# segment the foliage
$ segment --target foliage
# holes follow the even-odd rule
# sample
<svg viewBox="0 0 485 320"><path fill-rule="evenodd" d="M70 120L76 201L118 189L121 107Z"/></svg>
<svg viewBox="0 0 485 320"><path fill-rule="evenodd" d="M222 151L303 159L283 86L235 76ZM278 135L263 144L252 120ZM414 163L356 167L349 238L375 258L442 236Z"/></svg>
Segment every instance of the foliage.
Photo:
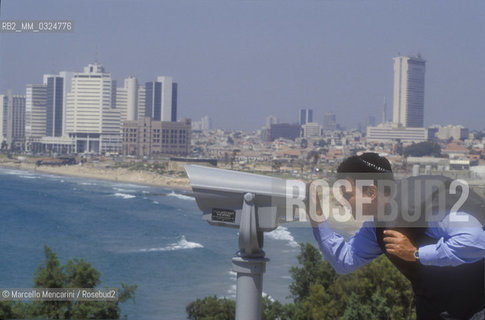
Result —
<svg viewBox="0 0 485 320"><path fill-rule="evenodd" d="M137 285L129 285L121 283L122 288L118 292L118 301L34 301L30 303L15 302L0 302L0 319L31 318L54 319L120 319L120 304L130 299L134 299L134 295ZM57 256L49 246L44 246L44 251L45 259L37 269L34 275L34 288L94 288L100 284L100 272L95 269L90 263L83 260L75 259L70 259L65 265L61 265Z"/></svg>
<svg viewBox="0 0 485 320"><path fill-rule="evenodd" d="M211 296L199 299L190 303L186 308L188 319L193 320L233 320L235 317L235 301L224 298L218 298L215 296ZM280 318L284 311L284 306L280 303L266 296L262 300L262 320L271 320Z"/></svg>
<svg viewBox="0 0 485 320"><path fill-rule="evenodd" d="M409 146L404 149L404 155L405 157L412 156L416 157L429 156L439 157L441 154L441 148L439 144L435 142L431 141L424 141L426 142L422 142L415 144L413 144Z"/></svg>
<svg viewBox="0 0 485 320"><path fill-rule="evenodd" d="M282 161L274 160L272 162L272 170L276 172L279 172L281 168L282 163L280 162Z"/></svg>
<svg viewBox="0 0 485 320"><path fill-rule="evenodd" d="M294 280L290 287L290 292L296 304L302 304L313 319L394 319L409 319L414 316L412 287L409 282L392 264L384 255L380 257L371 263L350 274L344 275L337 275L329 263L322 260L319 251L309 244L305 244L300 247L302 251L297 259L302 267L293 267L290 271Z"/></svg>
<svg viewBox="0 0 485 320"><path fill-rule="evenodd" d="M300 143L300 147L304 149L308 147L308 143L307 139L302 139Z"/></svg>
<svg viewBox="0 0 485 320"><path fill-rule="evenodd" d="M302 244L298 260L299 266L289 269L293 280L289 287L291 296L294 302L283 305L277 301L263 300L263 319L302 320L320 319L325 320L341 319L346 320L368 319L372 320L389 319L415 319L412 288L408 281L392 264L386 257L382 256L353 273L345 275L338 275L333 269L329 263L323 260L319 251L310 244ZM217 310L229 311L220 307L220 305L229 304L234 307L234 302L214 297L209 297L192 303L186 308L190 319L233 319L233 314L217 313ZM197 317L193 317L193 310L198 310ZM194 309L194 305L200 306ZM220 314L222 318L217 318Z"/></svg>
<svg viewBox="0 0 485 320"><path fill-rule="evenodd" d="M195 301L190 303L186 308L188 319L193 320L229 320L234 319L235 311L235 301L222 298L218 299L215 295L210 297L206 297L202 299L198 299Z"/></svg>

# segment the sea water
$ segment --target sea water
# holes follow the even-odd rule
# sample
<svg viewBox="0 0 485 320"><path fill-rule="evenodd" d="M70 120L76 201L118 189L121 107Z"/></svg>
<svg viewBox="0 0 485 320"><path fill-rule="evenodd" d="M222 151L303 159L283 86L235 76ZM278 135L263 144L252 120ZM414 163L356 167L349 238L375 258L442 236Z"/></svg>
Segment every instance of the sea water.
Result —
<svg viewBox="0 0 485 320"><path fill-rule="evenodd" d="M137 284L135 302L130 301L122 304L122 314L126 314L129 319L186 319L185 306L196 299L211 295L234 299L236 291L236 275L231 270L231 258L237 250L237 229L210 226L204 221L194 199L180 191L154 187L44 174L40 174L0 168L0 288L28 288L33 286L33 274L44 259L43 246L48 245L56 252L62 264L73 258L82 258L91 263L101 274L101 287L120 287L120 283ZM289 302L290 267L297 265L296 257L299 252L299 243L308 242L315 244L310 228L295 228L287 224L266 235L264 249L269 260L264 278L264 293L282 302Z"/></svg>

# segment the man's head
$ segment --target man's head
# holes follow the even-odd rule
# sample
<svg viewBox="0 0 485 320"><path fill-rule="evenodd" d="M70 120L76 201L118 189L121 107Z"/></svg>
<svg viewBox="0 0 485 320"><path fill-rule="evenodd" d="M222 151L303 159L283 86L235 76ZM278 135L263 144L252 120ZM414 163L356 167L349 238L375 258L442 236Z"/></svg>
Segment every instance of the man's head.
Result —
<svg viewBox="0 0 485 320"><path fill-rule="evenodd" d="M384 196L388 194L379 194L379 181L388 180L393 181L393 175L390 162L385 158L380 156L376 153L364 153L359 156L352 156L344 160L337 169L337 179L347 179L352 186L352 190L342 188L342 193L344 197L350 204L352 208L352 212L355 216L356 210L356 206L357 200L366 197L370 199L370 203L362 205L362 213L365 215L375 215L377 211L377 205L379 196ZM364 187L361 191L356 186L358 180L373 180L372 185Z"/></svg>

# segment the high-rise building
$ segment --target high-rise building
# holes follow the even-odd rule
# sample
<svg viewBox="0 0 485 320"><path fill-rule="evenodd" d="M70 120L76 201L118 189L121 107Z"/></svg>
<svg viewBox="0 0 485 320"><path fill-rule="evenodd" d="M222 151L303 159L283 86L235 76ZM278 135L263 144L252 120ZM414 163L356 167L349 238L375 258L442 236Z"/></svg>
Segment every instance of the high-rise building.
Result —
<svg viewBox="0 0 485 320"><path fill-rule="evenodd" d="M312 123L313 121L313 110L311 109L301 109L299 115L299 124L302 125L306 124L307 123Z"/></svg>
<svg viewBox="0 0 485 320"><path fill-rule="evenodd" d="M270 129L272 124L277 124L278 122L278 118L276 116L270 115L266 118L266 122L265 127L266 129Z"/></svg>
<svg viewBox="0 0 485 320"><path fill-rule="evenodd" d="M146 102L146 90L144 86L140 86L138 89L138 93L137 104L138 108L137 112L137 116L136 120L141 119L143 119L145 116Z"/></svg>
<svg viewBox="0 0 485 320"><path fill-rule="evenodd" d="M46 88L46 116L45 129L44 136L53 137L59 137L63 135L64 113L64 93L65 89L64 84L64 77L57 75L44 75L43 83Z"/></svg>
<svg viewBox="0 0 485 320"><path fill-rule="evenodd" d="M159 76L155 82L147 82L145 85L145 117L149 117L157 121L176 121L177 117L177 101L178 87L177 83L173 82L171 77L165 76Z"/></svg>
<svg viewBox="0 0 485 320"><path fill-rule="evenodd" d="M425 60L418 55L418 57L399 56L394 58L394 82L393 121L396 125L406 127L415 127L422 128L424 125L424 98L425 76Z"/></svg>
<svg viewBox="0 0 485 320"><path fill-rule="evenodd" d="M62 136L65 136L66 134L65 130L66 126L66 112L67 100L67 96L71 91L72 84L72 80L74 73L75 72L67 71L63 71L58 74L64 79L63 82L63 109L62 132Z"/></svg>
<svg viewBox="0 0 485 320"><path fill-rule="evenodd" d="M328 112L324 114L323 123L323 129L329 131L333 131L337 130L337 127L336 116L334 113Z"/></svg>
<svg viewBox="0 0 485 320"><path fill-rule="evenodd" d="M46 122L47 92L47 88L45 85L37 84L30 84L26 86L26 95L25 118L25 131L26 143L25 148L27 151L31 151L32 143L39 140L46 135Z"/></svg>
<svg viewBox="0 0 485 320"><path fill-rule="evenodd" d="M2 119L2 134L7 144L7 148L14 148L21 149L24 147L25 133L25 113L26 101L25 96L19 95L13 95L11 90L6 90L6 95L0 95Z"/></svg>
<svg viewBox="0 0 485 320"><path fill-rule="evenodd" d="M213 126L212 123L212 119L208 116L206 115L201 118L201 130L212 130Z"/></svg>
<svg viewBox="0 0 485 320"><path fill-rule="evenodd" d="M75 140L76 152L91 152L96 153L117 152L121 152L121 137L120 112L116 108L116 86L109 73L105 72L103 66L97 63L86 66L83 72L78 73L74 73L72 80L72 87L67 99L66 114L66 131L71 138Z"/></svg>
<svg viewBox="0 0 485 320"><path fill-rule="evenodd" d="M121 122L128 121L136 120L138 115L138 93L139 91L137 79L133 77L129 77L124 80L124 88L116 88L116 107L120 112Z"/></svg>

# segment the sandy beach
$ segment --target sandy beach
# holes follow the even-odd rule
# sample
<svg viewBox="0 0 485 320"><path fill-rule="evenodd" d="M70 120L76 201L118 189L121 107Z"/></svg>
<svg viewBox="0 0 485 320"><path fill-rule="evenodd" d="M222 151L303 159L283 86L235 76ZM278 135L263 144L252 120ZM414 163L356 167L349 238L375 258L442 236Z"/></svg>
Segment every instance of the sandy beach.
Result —
<svg viewBox="0 0 485 320"><path fill-rule="evenodd" d="M121 182L161 187L187 191L191 190L188 178L179 177L171 175L163 175L143 170L132 170L125 168L106 168L99 164L93 164L89 163L73 165L51 166L37 166L32 163L2 159L0 162L0 167L44 173L77 177Z"/></svg>

